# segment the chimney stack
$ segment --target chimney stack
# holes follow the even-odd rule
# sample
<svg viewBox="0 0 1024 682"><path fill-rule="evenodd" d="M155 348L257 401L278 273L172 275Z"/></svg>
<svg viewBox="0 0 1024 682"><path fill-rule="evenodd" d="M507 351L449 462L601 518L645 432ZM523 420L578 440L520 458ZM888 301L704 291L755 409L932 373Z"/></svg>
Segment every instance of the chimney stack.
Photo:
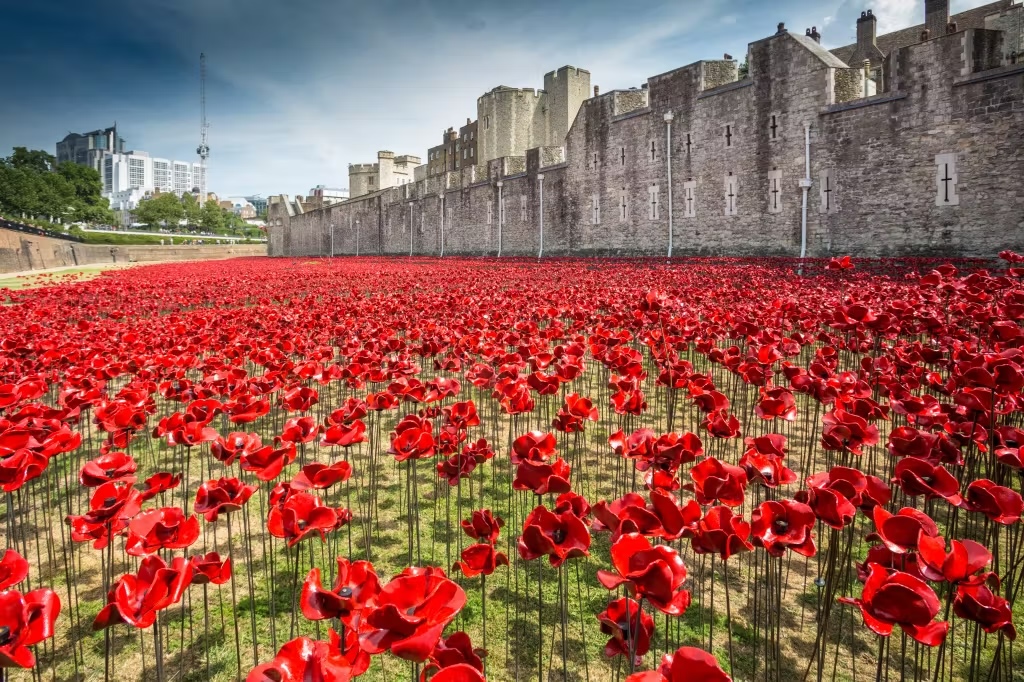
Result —
<svg viewBox="0 0 1024 682"><path fill-rule="evenodd" d="M821 35L818 30L816 26L812 26L809 35L815 42L820 43L821 41Z"/></svg>
<svg viewBox="0 0 1024 682"><path fill-rule="evenodd" d="M877 20L871 9L863 12L857 22L857 43L860 53L864 54L867 49L877 47Z"/></svg>
<svg viewBox="0 0 1024 682"><path fill-rule="evenodd" d="M950 22L950 13L949 0L925 0L925 27L928 32L930 37L937 37L947 34L947 28Z"/></svg>
<svg viewBox="0 0 1024 682"><path fill-rule="evenodd" d="M785 23L783 22L779 22L777 28L777 34L781 34L786 33Z"/></svg>
<svg viewBox="0 0 1024 682"><path fill-rule="evenodd" d="M594 84L593 89L594 97L598 97L600 93L599 86Z"/></svg>

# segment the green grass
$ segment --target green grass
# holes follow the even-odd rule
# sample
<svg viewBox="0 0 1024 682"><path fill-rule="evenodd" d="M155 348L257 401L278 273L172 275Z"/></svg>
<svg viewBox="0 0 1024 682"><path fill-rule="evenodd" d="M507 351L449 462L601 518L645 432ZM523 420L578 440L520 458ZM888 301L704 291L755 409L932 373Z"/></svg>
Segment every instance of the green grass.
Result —
<svg viewBox="0 0 1024 682"><path fill-rule="evenodd" d="M9 289L15 291L55 285L76 281L84 281L95 277L103 272L113 269L108 265L95 265L78 268L53 272L27 275L15 277L0 277L0 289Z"/></svg>

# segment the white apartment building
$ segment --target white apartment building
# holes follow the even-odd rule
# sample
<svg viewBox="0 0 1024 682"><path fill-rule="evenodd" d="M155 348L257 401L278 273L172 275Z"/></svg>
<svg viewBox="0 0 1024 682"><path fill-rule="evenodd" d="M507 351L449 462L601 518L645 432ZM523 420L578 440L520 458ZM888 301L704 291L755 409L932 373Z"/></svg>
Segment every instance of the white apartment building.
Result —
<svg viewBox="0 0 1024 682"><path fill-rule="evenodd" d="M145 195L152 192L173 193L180 196L201 185L206 169L202 164L150 157L148 153L141 151L107 154L103 160L102 178L104 187L103 196L111 201L111 207L117 210L132 210Z"/></svg>

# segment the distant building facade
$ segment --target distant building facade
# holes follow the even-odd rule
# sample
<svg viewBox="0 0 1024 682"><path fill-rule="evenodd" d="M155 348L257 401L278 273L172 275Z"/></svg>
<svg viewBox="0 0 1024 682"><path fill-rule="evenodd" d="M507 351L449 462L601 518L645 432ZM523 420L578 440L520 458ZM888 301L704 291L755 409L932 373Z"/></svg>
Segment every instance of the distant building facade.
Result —
<svg viewBox="0 0 1024 682"><path fill-rule="evenodd" d="M395 156L392 151L379 151L377 163L369 164L349 164L349 190L351 198L410 183L414 181L415 169L422 164L420 157L412 155Z"/></svg>
<svg viewBox="0 0 1024 682"><path fill-rule="evenodd" d="M125 140L118 136L116 125L109 128L80 134L76 133L70 133L62 140L56 143L56 157L57 163L70 162L90 167L102 173L104 159L107 155L124 152L126 147Z"/></svg>
<svg viewBox="0 0 1024 682"><path fill-rule="evenodd" d="M245 197L254 207L258 215L262 215L267 212L268 200L260 195L254 195Z"/></svg>
<svg viewBox="0 0 1024 682"><path fill-rule="evenodd" d="M128 151L130 152L108 154L103 158L100 172L103 185L103 196L111 200L111 206L117 210L133 210L140 198L153 193L172 193L178 196L193 192L200 186L206 169L202 164L150 157L145 151Z"/></svg>

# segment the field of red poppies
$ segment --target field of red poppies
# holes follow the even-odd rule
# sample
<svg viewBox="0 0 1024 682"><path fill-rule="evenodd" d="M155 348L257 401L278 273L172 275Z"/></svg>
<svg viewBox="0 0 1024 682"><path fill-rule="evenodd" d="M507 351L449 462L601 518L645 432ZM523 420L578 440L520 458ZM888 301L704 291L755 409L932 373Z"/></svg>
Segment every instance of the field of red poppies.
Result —
<svg viewBox="0 0 1024 682"><path fill-rule="evenodd" d="M255 259L143 267L76 282L0 294L0 533L0 680L431 680L625 680L629 682L752 680L1010 680L1024 677L1024 657L1014 643L1024 560L1021 487L1024 468L1024 258L1008 252L990 261L583 260Z"/></svg>

